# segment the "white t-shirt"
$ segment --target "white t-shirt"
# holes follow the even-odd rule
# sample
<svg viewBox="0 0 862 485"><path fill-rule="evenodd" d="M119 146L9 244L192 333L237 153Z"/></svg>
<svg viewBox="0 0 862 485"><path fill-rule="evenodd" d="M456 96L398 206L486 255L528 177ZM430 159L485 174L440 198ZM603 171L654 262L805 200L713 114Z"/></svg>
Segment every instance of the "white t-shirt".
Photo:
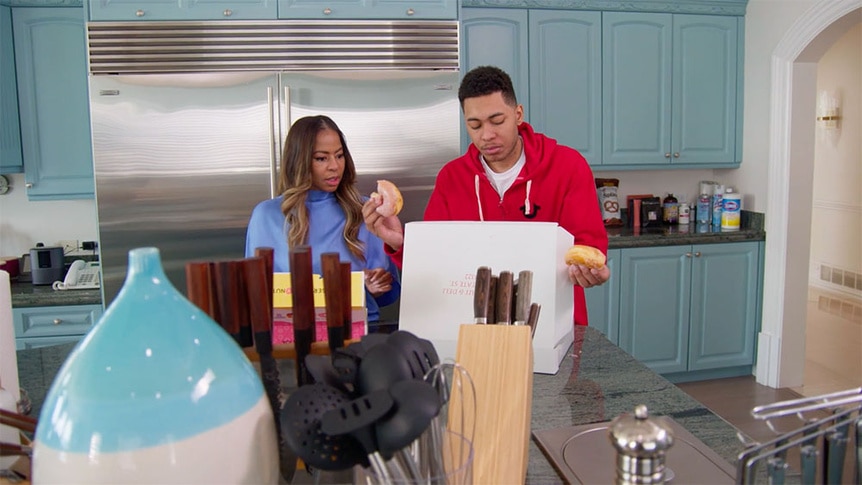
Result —
<svg viewBox="0 0 862 485"><path fill-rule="evenodd" d="M525 152L522 147L519 159L517 161L511 168L501 173L497 173L492 170L484 159L484 157L480 157L487 176L501 197L512 185L526 162Z"/></svg>

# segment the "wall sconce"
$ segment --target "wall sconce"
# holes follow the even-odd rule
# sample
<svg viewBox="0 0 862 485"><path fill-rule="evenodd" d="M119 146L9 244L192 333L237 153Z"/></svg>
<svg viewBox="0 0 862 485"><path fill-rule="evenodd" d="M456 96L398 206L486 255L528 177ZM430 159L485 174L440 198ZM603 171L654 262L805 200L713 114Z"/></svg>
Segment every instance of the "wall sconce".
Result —
<svg viewBox="0 0 862 485"><path fill-rule="evenodd" d="M819 92L817 111L817 116L818 126L827 131L837 131L839 128L840 112L840 103L837 96L824 90Z"/></svg>

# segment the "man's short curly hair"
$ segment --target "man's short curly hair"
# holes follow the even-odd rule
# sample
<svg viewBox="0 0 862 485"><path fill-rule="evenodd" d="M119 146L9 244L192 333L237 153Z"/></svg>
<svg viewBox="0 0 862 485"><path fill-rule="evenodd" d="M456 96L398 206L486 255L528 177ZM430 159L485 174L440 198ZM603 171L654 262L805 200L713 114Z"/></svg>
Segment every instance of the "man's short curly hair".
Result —
<svg viewBox="0 0 862 485"><path fill-rule="evenodd" d="M459 101L463 109L464 99L489 95L497 92L501 93L505 102L512 106L517 106L517 101L516 96L510 76L506 72L499 68L494 66L479 66L469 71L464 77L461 82L458 93Z"/></svg>

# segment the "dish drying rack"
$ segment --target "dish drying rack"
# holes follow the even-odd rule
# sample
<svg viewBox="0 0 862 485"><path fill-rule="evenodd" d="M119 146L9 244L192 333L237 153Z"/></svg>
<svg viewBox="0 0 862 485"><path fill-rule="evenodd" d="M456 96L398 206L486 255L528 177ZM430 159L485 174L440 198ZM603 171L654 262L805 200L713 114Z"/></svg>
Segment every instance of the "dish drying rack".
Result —
<svg viewBox="0 0 862 485"><path fill-rule="evenodd" d="M739 433L738 437L748 448L738 456L736 484L755 484L755 479L765 472L768 483L778 485L785 483L788 466L788 450L798 447L799 455L800 484L828 484L849 483L862 484L862 401L862 387L817 396L795 399L754 407L751 412L754 419L763 420L777 437L763 443L751 442ZM799 427L788 431L782 430L775 420L793 415L803 424ZM850 455L848 445L852 448L851 476L844 476L846 456ZM765 471L759 468L765 463Z"/></svg>

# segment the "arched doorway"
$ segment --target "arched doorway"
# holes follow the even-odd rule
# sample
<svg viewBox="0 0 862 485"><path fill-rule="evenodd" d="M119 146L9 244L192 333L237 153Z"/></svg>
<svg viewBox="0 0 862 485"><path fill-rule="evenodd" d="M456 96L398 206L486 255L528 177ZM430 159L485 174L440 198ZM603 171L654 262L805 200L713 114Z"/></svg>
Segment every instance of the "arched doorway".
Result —
<svg viewBox="0 0 862 485"><path fill-rule="evenodd" d="M803 376L810 234L814 133L809 122L815 115L816 62L833 42L851 27L862 20L862 3L858 0L824 0L815 5L794 24L775 49L772 60L768 193L766 212L766 251L762 321L762 327L758 342L757 382L772 387L788 387L801 385Z"/></svg>

